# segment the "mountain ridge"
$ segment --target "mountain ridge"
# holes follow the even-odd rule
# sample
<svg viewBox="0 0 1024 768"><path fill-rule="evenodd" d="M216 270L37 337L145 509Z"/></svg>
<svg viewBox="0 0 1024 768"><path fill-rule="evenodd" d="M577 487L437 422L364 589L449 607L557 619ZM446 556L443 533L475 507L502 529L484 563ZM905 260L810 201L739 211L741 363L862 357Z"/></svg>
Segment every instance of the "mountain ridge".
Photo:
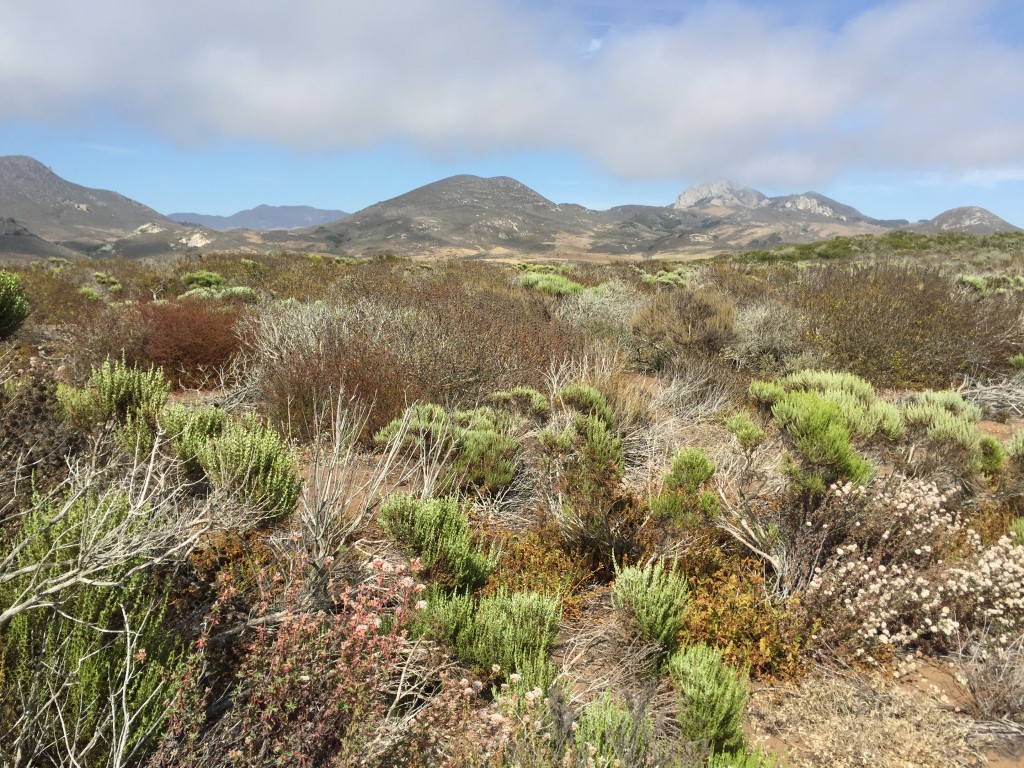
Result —
<svg viewBox="0 0 1024 768"><path fill-rule="evenodd" d="M288 230L325 224L351 215L343 210L324 209L303 205L287 205L275 206L263 204L226 216L184 212L169 213L167 217L181 224L202 226L219 231L234 229L249 229L257 231L266 231L279 229Z"/></svg>
<svg viewBox="0 0 1024 768"><path fill-rule="evenodd" d="M0 219L6 221L0 233L0 254L15 256L73 255L158 256L216 251L260 252L289 251L365 255L390 251L412 255L495 256L553 252L565 257L594 255L599 257L698 254L811 242L846 235L881 234L895 230L988 232L1020 230L984 208L970 207L945 211L929 221L879 220L814 191L769 197L755 189L724 181L691 186L667 206L623 205L596 211L574 203L556 203L508 175L485 178L465 173L437 180L343 217L290 230L217 229L180 223L116 192L91 189L63 180L44 164L27 156L0 157ZM246 212L258 216L282 212L303 216L319 210L324 216L338 212L305 206L259 206ZM199 214L174 214L194 218Z"/></svg>

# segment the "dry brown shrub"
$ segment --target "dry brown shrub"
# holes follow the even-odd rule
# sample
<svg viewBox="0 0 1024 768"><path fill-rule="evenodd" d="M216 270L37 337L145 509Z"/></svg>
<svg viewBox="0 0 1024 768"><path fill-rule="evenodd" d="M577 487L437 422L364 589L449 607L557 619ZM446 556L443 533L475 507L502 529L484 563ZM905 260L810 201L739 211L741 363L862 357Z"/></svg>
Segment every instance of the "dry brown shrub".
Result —
<svg viewBox="0 0 1024 768"><path fill-rule="evenodd" d="M771 738L775 747L781 741L785 746L783 763L792 768L853 767L904 768L908 766L963 766L976 764L976 754L967 741L971 721L944 708L921 694L854 675L827 674L806 681L798 688L780 695L754 695L748 705L748 717L753 727L755 742Z"/></svg>
<svg viewBox="0 0 1024 768"><path fill-rule="evenodd" d="M832 365L859 375L877 385L943 388L959 383L965 375L974 378L1009 370L1008 359L1024 345L1024 325L1021 321L1024 305L1018 295L981 297L957 285L937 269L885 262L862 268L830 266L810 272L794 291L794 303L806 319L805 337L809 344L823 351Z"/></svg>
<svg viewBox="0 0 1024 768"><path fill-rule="evenodd" d="M640 345L638 362L651 370L662 370L681 352L716 354L735 339L736 308L732 300L724 294L713 290L699 292L684 288L661 291L632 319L632 330Z"/></svg>

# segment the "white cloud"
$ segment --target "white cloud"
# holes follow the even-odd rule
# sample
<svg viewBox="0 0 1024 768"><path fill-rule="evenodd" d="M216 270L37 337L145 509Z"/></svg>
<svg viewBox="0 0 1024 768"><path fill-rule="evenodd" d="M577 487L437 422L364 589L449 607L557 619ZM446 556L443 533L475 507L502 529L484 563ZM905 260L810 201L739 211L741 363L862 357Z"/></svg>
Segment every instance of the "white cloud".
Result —
<svg viewBox="0 0 1024 768"><path fill-rule="evenodd" d="M1000 3L965 3L960 0L909 0L878 5L836 29L787 23L781 17L743 5L714 3L669 27L634 25L613 28L599 41L568 14L525 9L511 0L359 0L225 1L92 0L86 3L39 0L8 4L0 31L0 119L73 120L98 107L129 115L183 142L217 138L271 141L302 148L358 147L400 138L440 152L570 148L580 150L624 178L728 177L771 184L815 183L851 169L925 170L939 168L984 175L1024 166L1024 53L987 37L982 22Z"/></svg>

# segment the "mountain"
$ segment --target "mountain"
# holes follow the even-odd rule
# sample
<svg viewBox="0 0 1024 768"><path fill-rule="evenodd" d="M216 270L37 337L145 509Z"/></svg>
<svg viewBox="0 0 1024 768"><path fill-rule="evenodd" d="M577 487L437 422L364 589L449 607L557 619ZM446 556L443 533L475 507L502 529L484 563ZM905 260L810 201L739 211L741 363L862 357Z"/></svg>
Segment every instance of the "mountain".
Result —
<svg viewBox="0 0 1024 768"><path fill-rule="evenodd" d="M332 224L301 232L322 237L345 250L360 253L388 250L401 252L442 250L466 253L497 250L538 251L552 250L559 239L588 235L596 224L594 212L577 205L557 205L516 180L506 177L483 178L469 175L459 175L440 180L371 206Z"/></svg>
<svg viewBox="0 0 1024 768"><path fill-rule="evenodd" d="M929 220L924 220L906 228L913 231L924 232L951 232L981 234L991 234L999 232L1016 232L1022 230L983 208L972 206L950 209Z"/></svg>
<svg viewBox="0 0 1024 768"><path fill-rule="evenodd" d="M238 212L230 216L207 215L195 213L171 213L167 217L179 223L197 225L220 231L241 228L260 231L273 230L288 230L325 224L345 217L350 214L340 210L320 209L308 206L278 206L260 205L254 208Z"/></svg>
<svg viewBox="0 0 1024 768"><path fill-rule="evenodd" d="M150 208L115 192L93 189L68 182L55 174L46 166L32 158L24 156L0 156L0 217L12 218L37 236L77 251L87 251L146 225L154 225L178 228L179 225Z"/></svg>

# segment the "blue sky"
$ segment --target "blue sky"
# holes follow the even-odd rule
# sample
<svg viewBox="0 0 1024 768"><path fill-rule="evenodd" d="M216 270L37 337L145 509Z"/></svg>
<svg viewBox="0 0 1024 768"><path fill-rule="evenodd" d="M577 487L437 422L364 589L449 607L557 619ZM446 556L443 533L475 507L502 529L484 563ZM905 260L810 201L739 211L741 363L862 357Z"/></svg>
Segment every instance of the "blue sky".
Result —
<svg viewBox="0 0 1024 768"><path fill-rule="evenodd" d="M927 218L951 207L976 203L1024 227L1024 4L1014 0L737 1L681 0L194 0L4 0L0 39L0 154L31 154L72 182L119 191L159 210L227 214L259 204L305 204L352 211L455 173L513 176L554 200L602 208L625 203L668 204L689 184L727 178L773 195L814 189L878 217Z"/></svg>

